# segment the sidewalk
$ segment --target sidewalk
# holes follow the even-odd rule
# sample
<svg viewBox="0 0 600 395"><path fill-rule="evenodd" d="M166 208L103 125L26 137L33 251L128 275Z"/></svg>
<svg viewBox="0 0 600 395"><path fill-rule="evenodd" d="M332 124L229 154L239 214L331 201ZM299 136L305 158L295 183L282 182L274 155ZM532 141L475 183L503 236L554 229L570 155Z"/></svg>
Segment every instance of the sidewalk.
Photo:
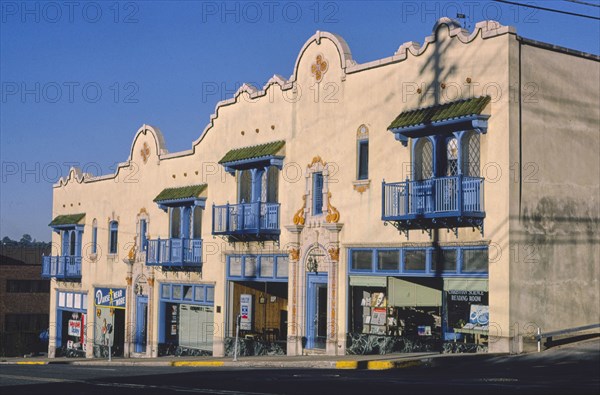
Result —
<svg viewBox="0 0 600 395"><path fill-rule="evenodd" d="M433 359L441 359L467 358L471 359L496 357L503 354L441 354L437 352L405 353L379 355L351 355L335 356L321 355L299 356L262 356L238 357L238 361L233 361L232 357L219 358L207 357L176 357L172 356L155 358L130 358L114 357L110 363L107 359L63 358L32 357L28 358L0 358L0 365L5 364L36 365L61 364L101 366L178 366L260 368L265 368L356 369L381 370L432 366Z"/></svg>

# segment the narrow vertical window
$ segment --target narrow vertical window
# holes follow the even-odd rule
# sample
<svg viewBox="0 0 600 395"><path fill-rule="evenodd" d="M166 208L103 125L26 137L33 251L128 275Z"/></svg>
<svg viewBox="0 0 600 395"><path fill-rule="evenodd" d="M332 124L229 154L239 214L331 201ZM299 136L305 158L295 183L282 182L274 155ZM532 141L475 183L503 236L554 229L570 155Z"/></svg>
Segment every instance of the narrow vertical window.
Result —
<svg viewBox="0 0 600 395"><path fill-rule="evenodd" d="M96 254L97 252L97 220L95 219L93 220L92 229L92 233L91 252L92 254Z"/></svg>
<svg viewBox="0 0 600 395"><path fill-rule="evenodd" d="M446 145L446 176L454 176L458 175L458 145L456 137L452 137L447 140Z"/></svg>
<svg viewBox="0 0 600 395"><path fill-rule="evenodd" d="M267 191L266 196L266 202L270 203L274 203L278 202L278 189L279 173L279 169L274 166L270 166L267 171L266 181L266 187Z"/></svg>
<svg viewBox="0 0 600 395"><path fill-rule="evenodd" d="M312 190L313 204L312 211L313 215L317 215L322 214L323 198L323 176L322 172L313 172L312 186Z"/></svg>
<svg viewBox="0 0 600 395"><path fill-rule="evenodd" d="M414 180L423 180L433 178L433 143L426 137L420 139L415 143L413 168L414 170Z"/></svg>
<svg viewBox="0 0 600 395"><path fill-rule="evenodd" d="M171 213L170 220L170 237L173 238L180 238L181 222L181 208L179 207L175 207L170 209Z"/></svg>
<svg viewBox="0 0 600 395"><path fill-rule="evenodd" d="M359 141L358 146L358 180L364 180L368 179L368 140L362 140L364 141Z"/></svg>
<svg viewBox="0 0 600 395"><path fill-rule="evenodd" d="M193 208L192 223L193 221L192 230L192 238L197 239L201 239L202 225L202 208L197 206Z"/></svg>
<svg viewBox="0 0 600 395"><path fill-rule="evenodd" d="M76 235L75 231L70 231L69 234L69 254L67 255L74 256L76 255Z"/></svg>
<svg viewBox="0 0 600 395"><path fill-rule="evenodd" d="M463 138L461 142L462 166L462 173L467 176L474 177L480 177L480 135L470 130Z"/></svg>
<svg viewBox="0 0 600 395"><path fill-rule="evenodd" d="M114 221L111 221L109 225L109 254L116 254L118 249L118 222Z"/></svg>
<svg viewBox="0 0 600 395"><path fill-rule="evenodd" d="M140 219L139 224L139 234L140 246L139 244L140 251L144 251L146 249L147 241L147 223L146 219Z"/></svg>
<svg viewBox="0 0 600 395"><path fill-rule="evenodd" d="M248 170L238 171L238 203L250 203L252 194L252 173Z"/></svg>

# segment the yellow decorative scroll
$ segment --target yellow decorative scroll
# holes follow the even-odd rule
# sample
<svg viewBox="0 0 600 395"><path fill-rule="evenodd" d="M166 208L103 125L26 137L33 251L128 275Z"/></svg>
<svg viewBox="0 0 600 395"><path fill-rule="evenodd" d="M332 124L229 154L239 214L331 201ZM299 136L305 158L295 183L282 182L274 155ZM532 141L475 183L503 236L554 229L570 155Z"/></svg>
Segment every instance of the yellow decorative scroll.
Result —
<svg viewBox="0 0 600 395"><path fill-rule="evenodd" d="M331 193L332 192L328 192L327 195L327 211L326 222L329 223L338 223L340 216L339 211L330 203Z"/></svg>
<svg viewBox="0 0 600 395"><path fill-rule="evenodd" d="M293 223L296 225L304 225L305 223L304 212L306 205L306 195L303 195L302 200L303 198L303 204L301 208L296 212L293 218Z"/></svg>

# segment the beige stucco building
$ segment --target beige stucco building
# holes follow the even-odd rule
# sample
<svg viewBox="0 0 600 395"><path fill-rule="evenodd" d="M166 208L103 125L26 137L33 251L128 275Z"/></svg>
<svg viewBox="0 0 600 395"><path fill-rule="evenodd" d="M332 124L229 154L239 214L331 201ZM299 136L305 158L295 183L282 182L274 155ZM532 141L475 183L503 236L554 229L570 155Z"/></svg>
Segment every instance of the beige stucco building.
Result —
<svg viewBox="0 0 600 395"><path fill-rule="evenodd" d="M356 64L344 39L331 33L318 32L301 48L290 79L274 76L261 90L245 84L231 99L218 103L209 123L188 151L169 153L159 128L144 124L135 134L128 159L112 174L94 178L75 169L53 187L53 256L45 258L44 275L52 277L50 356L74 349L89 356L104 356L109 343L118 355L152 357L173 353L231 355L238 315L242 353L335 354L420 350L521 352L524 339L539 327L546 331L596 323L600 314L598 277L600 268L598 231L600 91L599 57L521 38L514 29L492 21L479 22L472 33L461 29L459 24L444 17L422 43L404 42L393 56L363 64Z"/></svg>

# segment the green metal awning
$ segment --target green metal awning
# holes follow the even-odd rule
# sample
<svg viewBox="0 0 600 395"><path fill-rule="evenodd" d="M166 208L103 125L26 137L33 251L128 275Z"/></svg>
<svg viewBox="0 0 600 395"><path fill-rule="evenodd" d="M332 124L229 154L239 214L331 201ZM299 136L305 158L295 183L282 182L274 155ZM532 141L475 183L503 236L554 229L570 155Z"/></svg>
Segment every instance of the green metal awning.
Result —
<svg viewBox="0 0 600 395"><path fill-rule="evenodd" d="M168 201L182 200L197 199L202 192L207 188L207 184L197 184L199 185L194 185L172 188L168 188L164 189L155 197L153 201L158 203Z"/></svg>
<svg viewBox="0 0 600 395"><path fill-rule="evenodd" d="M269 143L241 148L230 150L218 163L222 164L260 158L279 155L281 150L285 145L285 141L277 141Z"/></svg>
<svg viewBox="0 0 600 395"><path fill-rule="evenodd" d="M483 113L486 108L491 102L491 96L484 96L460 100L443 104L406 111L399 114L389 126L388 129L396 134L396 138L406 145L408 137L421 137L435 134L450 133L455 131L464 130L475 129L482 133L486 133L488 115Z"/></svg>
<svg viewBox="0 0 600 395"><path fill-rule="evenodd" d="M56 216L49 224L50 227L58 227L73 226L78 225L81 220L85 217L86 213L77 213L79 214L74 214L62 215Z"/></svg>

